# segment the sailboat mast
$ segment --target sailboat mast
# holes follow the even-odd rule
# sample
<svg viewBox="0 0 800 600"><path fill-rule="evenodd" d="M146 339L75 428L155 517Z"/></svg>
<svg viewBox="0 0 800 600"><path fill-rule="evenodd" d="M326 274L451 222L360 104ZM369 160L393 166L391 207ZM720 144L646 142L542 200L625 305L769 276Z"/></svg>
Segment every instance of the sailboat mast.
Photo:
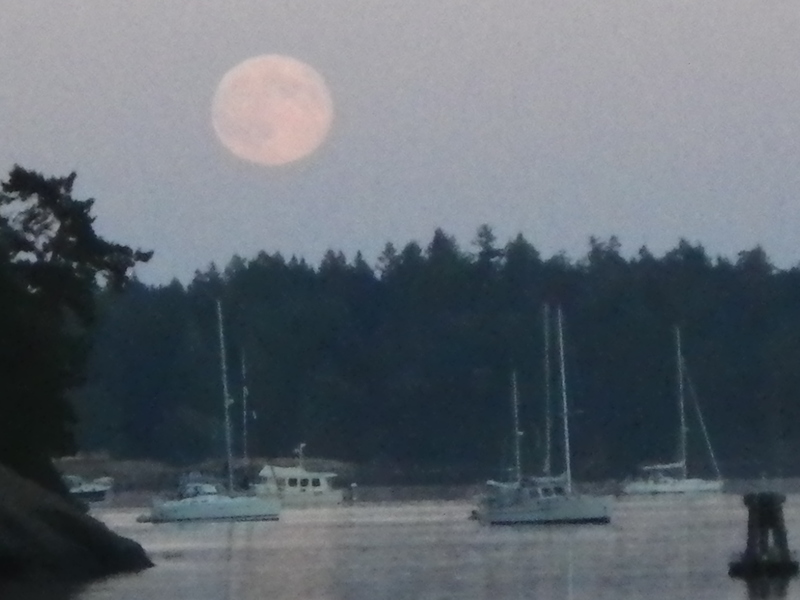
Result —
<svg viewBox="0 0 800 600"><path fill-rule="evenodd" d="M224 413L227 468L228 484L228 491L231 492L233 488L232 453L231 438L230 403L227 380L227 371L223 324L221 301L217 300L217 310L220 350Z"/></svg>
<svg viewBox="0 0 800 600"><path fill-rule="evenodd" d="M552 426L551 421L551 394L550 390L551 378L550 353L550 308L548 304L543 305L543 326L544 348L544 368L545 424L545 454L543 470L545 476L550 476L551 472L551 430Z"/></svg>
<svg viewBox="0 0 800 600"><path fill-rule="evenodd" d="M570 447L568 417L568 410L565 369L563 331L563 319L560 305L557 310L558 328L559 359L560 365L560 383L562 400L563 428L565 463L566 489L567 494L571 494L572 490Z"/></svg>
<svg viewBox="0 0 800 600"><path fill-rule="evenodd" d="M687 434L685 410L684 380L682 350L680 328L675 326L676 359L677 369L677 390L680 421L679 448L679 459L682 479L687 479Z"/></svg>
<svg viewBox="0 0 800 600"><path fill-rule="evenodd" d="M243 348L241 359L242 392L242 453L244 464L247 465L249 461L248 454L247 425L247 410L248 391L246 375L246 363L245 352Z"/></svg>
<svg viewBox="0 0 800 600"><path fill-rule="evenodd" d="M521 441L522 433L519 428L519 419L518 396L516 371L512 371L512 399L514 430L514 443L515 465L515 481L519 486L521 483L522 477L521 454Z"/></svg>

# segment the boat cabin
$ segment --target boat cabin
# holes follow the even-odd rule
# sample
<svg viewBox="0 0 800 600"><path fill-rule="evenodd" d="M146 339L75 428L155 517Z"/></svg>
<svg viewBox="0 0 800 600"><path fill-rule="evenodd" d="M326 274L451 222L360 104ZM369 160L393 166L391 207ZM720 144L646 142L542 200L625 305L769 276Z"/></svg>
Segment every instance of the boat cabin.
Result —
<svg viewBox="0 0 800 600"><path fill-rule="evenodd" d="M214 483L200 482L187 482L180 487L179 494L179 498L191 498L195 497L215 495L219 494L219 488Z"/></svg>
<svg viewBox="0 0 800 600"><path fill-rule="evenodd" d="M342 491L334 488L333 481L337 475L332 472L310 471L300 466L286 467L267 465L259 472L259 480L255 487L257 494L278 494L284 502L291 504L294 500L299 504L330 501L335 503L342 502Z"/></svg>
<svg viewBox="0 0 800 600"><path fill-rule="evenodd" d="M523 479L519 482L497 482L491 480L487 482L487 489L486 500L490 505L501 506L508 506L516 504L522 501L537 500L547 501L553 499L568 496L565 485L565 478L558 476L553 477L532 477Z"/></svg>

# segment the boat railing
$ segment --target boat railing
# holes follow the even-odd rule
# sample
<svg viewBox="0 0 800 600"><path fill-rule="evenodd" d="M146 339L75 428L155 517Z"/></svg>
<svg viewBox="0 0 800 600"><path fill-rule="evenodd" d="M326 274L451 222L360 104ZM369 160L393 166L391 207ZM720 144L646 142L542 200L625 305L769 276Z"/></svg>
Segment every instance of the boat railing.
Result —
<svg viewBox="0 0 800 600"><path fill-rule="evenodd" d="M678 470L683 468L684 464L683 462L677 462L673 463L666 463L660 464L642 465L639 469L645 472L666 471L671 471Z"/></svg>
<svg viewBox="0 0 800 600"><path fill-rule="evenodd" d="M523 483L537 485L557 485L565 483L567 479L566 474L558 474L560 475L537 476L530 476L523 478Z"/></svg>

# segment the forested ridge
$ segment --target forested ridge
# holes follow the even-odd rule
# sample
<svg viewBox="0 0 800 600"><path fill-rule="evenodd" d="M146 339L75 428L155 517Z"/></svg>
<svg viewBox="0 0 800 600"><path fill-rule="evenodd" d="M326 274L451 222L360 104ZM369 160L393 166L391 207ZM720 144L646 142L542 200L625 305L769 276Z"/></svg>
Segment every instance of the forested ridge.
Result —
<svg viewBox="0 0 800 600"><path fill-rule="evenodd" d="M81 449L106 451L118 458L148 458L184 463L222 455L222 399L216 301L223 305L237 454L241 427L242 361L253 412L248 425L249 455L286 456L302 441L308 454L412 473L417 480L471 480L498 473L510 463L511 437L510 377L515 370L519 382L525 466L532 472L541 467L544 435L543 305L561 306L564 312L567 385L570 403L574 470L581 480L627 476L644 462L674 460L677 440L674 326L681 327L684 359L724 476L797 475L800 444L800 271L775 269L760 246L728 259L709 256L701 245L684 241L659 257L642 248L633 258L622 257L618 239L590 239L587 255L574 261L562 253L545 259L522 235L501 244L486 225L465 248L440 229L426 246L411 242L399 249L388 243L374 268L358 254L349 261L341 252L329 251L318 265L263 252L250 259L234 257L226 267L198 271L190 283L149 286L132 280L125 295L99 297L102 321L95 336L86 385L74 395ZM689 412L689 463L694 474L711 474L699 426Z"/></svg>

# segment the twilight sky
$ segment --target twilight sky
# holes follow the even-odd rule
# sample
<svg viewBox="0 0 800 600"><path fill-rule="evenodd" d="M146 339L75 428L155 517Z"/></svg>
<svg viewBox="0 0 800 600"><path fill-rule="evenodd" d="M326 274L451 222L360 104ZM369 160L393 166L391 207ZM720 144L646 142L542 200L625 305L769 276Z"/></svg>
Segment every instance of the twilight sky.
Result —
<svg viewBox="0 0 800 600"><path fill-rule="evenodd" d="M248 259L261 250L301 256L316 264L326 249L343 250L349 259L360 249L372 264L386 242L427 244L440 226L467 250L479 224L490 223L502 244L521 231L546 257L562 250L575 259L586 253L588 236L619 235L626 256L645 244L658 256L684 237L726 257L761 243L778 267L800 264L800 4L789 0L354 0L4 0L0 28L0 178L16 163L52 176L78 172L76 197L96 197L97 230L112 240L156 251L152 262L136 272L145 283L184 280L213 261L223 267L235 252ZM277 52L312 65L327 82L334 109L330 135L320 149L308 158L280 167L261 166L238 159L217 141L211 121L211 104L218 83L229 69L250 57Z"/></svg>

